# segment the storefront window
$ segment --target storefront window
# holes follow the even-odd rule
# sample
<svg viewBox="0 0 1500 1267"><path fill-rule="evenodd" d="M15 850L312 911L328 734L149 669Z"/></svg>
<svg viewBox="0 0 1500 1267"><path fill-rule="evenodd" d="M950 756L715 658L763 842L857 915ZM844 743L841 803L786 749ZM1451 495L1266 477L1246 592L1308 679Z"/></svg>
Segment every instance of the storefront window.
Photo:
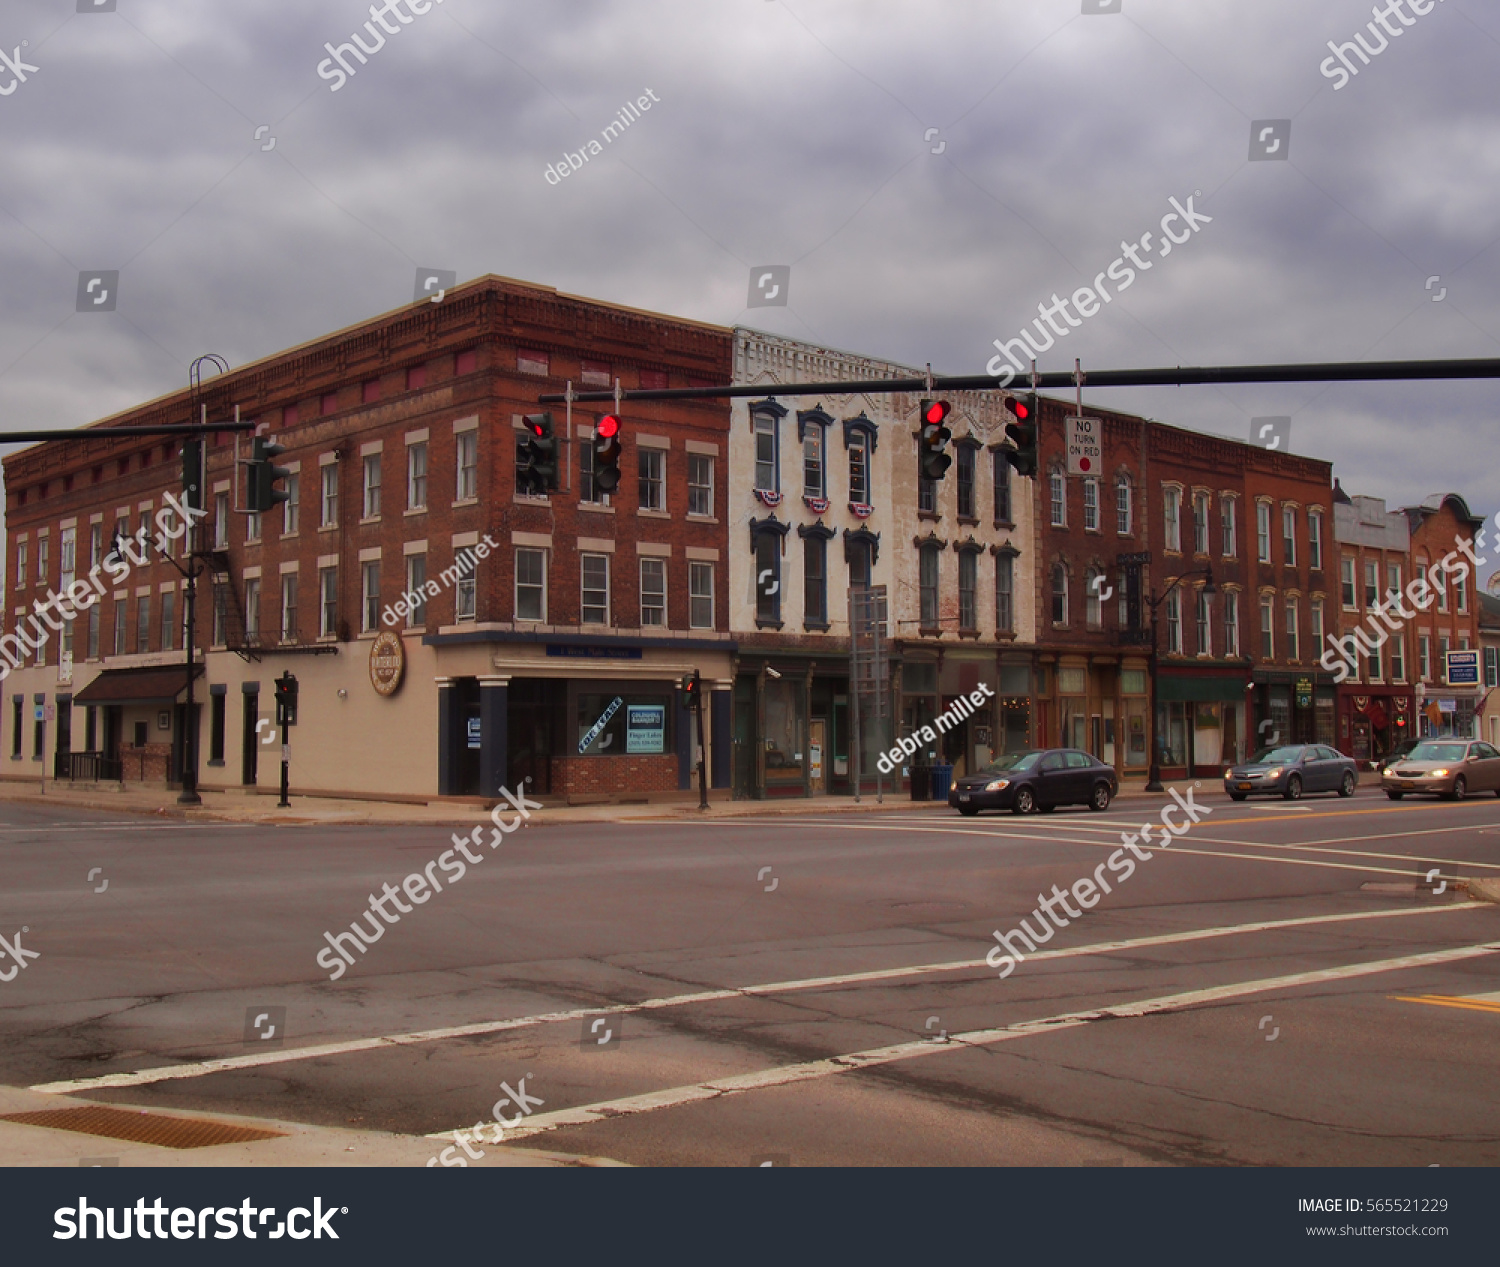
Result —
<svg viewBox="0 0 1500 1267"><path fill-rule="evenodd" d="M782 679L770 679L765 682L764 697L765 722L762 741L764 749L767 781L774 782L776 772L795 772L799 781L804 761L805 739L801 684Z"/></svg>
<svg viewBox="0 0 1500 1267"><path fill-rule="evenodd" d="M575 747L578 755L620 755L663 754L671 751L671 697L667 695L596 693L578 695L576 719L577 735Z"/></svg>

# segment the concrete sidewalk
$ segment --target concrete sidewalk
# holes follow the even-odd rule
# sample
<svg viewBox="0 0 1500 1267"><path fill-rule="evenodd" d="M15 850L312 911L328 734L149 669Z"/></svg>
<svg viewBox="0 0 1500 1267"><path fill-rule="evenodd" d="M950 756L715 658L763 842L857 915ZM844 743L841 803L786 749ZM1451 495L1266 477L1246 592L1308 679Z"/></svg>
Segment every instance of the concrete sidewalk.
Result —
<svg viewBox="0 0 1500 1267"><path fill-rule="evenodd" d="M36 782L0 781L0 801L161 817L293 826L375 823L393 825L473 825L488 818L490 807L498 802L469 798L436 799L423 803L327 798L292 794L290 809L278 809L276 795L201 790L202 806L178 806L174 790L132 788L122 791L48 783L44 794ZM936 815L951 813L945 803L909 800L909 793L887 793L882 805L868 792L858 803L846 795L766 801L732 800L722 791L714 791L708 811L699 810L696 797L644 804L567 805L540 798L544 808L533 813L530 825L647 821L699 821L722 818L839 813L923 812ZM1121 785L1119 799L1163 800L1168 793L1145 794L1142 779ZM502 800L498 803L507 816L513 812Z"/></svg>
<svg viewBox="0 0 1500 1267"><path fill-rule="evenodd" d="M126 1167L255 1167L426 1166L430 1159L438 1158L449 1142L417 1136L306 1125L269 1119L172 1109L167 1111L91 1101L0 1086L0 1115L46 1110L110 1107L159 1119L195 1120L281 1132L280 1138L188 1148L161 1146L45 1126L0 1121L0 1166L73 1167L104 1164ZM531 1167L623 1165L610 1159L485 1143L473 1145L484 1156L465 1159L470 1166Z"/></svg>

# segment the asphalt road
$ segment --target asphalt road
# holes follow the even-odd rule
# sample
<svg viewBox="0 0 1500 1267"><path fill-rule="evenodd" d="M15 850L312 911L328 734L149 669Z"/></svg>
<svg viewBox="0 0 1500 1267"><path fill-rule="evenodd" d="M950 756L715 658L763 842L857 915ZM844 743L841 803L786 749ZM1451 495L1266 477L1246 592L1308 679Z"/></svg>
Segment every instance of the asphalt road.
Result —
<svg viewBox="0 0 1500 1267"><path fill-rule="evenodd" d="M941 808L682 823L561 826L541 813L457 877L435 866L444 889L401 915L336 982L314 957L381 892L453 848L446 829L282 827L152 822L8 803L0 811L0 937L18 930L36 958L0 989L0 1083L50 1087L104 1102L224 1112L426 1135L491 1121L491 1105L524 1082L527 1110L505 1141L644 1164L1142 1165L1171 1164L1492 1165L1499 1163L1500 908L1454 894L1457 877L1500 877L1500 799L1392 804L1377 794L1233 805L1213 787L1198 789L1211 814L1122 876L1121 833L1158 820L1159 802L1129 797L1107 812L962 818ZM1053 889L1089 877L1114 879L1110 891L1002 978L984 956ZM274 1039L246 1038L247 1014L282 1023Z"/></svg>

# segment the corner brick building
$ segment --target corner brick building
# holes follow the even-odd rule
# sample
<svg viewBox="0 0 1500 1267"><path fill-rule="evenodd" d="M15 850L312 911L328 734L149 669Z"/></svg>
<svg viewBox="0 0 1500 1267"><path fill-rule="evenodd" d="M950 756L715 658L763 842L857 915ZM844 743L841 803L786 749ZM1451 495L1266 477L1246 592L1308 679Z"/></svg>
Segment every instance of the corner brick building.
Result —
<svg viewBox="0 0 1500 1267"><path fill-rule="evenodd" d="M713 786L728 786L730 657L723 516L728 409L724 402L672 401L626 409L621 484L612 497L593 488L591 435L598 408L552 408L563 457L558 493L534 498L517 490L516 439L539 394L565 388L674 388L729 381L729 331L561 294L551 289L489 276L213 379L104 421L113 426L176 423L241 416L284 447L292 500L262 516L247 516L230 434L208 446L206 519L196 543L210 558L197 589L195 719L186 718L182 574L158 551L9 673L0 742L10 777L52 776L177 782L186 724L198 728L200 786L271 789L277 775L257 734L271 716L272 680L288 669L300 679L299 721L291 736L292 790L387 797L496 796L501 784L575 801L687 791L695 766L693 725L674 688L694 668L712 688L707 739ZM111 553L111 544L181 491L180 440L86 438L32 447L8 456L8 629ZM370 650L381 630L399 635L381 654L379 691ZM393 606L409 591L422 599L398 617ZM462 576L451 569L467 553L476 565Z"/></svg>

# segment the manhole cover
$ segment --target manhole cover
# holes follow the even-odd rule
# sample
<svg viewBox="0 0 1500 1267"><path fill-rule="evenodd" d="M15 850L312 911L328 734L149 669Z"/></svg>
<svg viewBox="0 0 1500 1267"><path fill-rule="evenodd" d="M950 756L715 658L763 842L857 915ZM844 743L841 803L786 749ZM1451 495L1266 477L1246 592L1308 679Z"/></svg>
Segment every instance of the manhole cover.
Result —
<svg viewBox="0 0 1500 1267"><path fill-rule="evenodd" d="M86 1106L24 1112L0 1116L0 1120L69 1131L177 1149L185 1149L282 1137L286 1133L201 1119L186 1119L102 1106Z"/></svg>

